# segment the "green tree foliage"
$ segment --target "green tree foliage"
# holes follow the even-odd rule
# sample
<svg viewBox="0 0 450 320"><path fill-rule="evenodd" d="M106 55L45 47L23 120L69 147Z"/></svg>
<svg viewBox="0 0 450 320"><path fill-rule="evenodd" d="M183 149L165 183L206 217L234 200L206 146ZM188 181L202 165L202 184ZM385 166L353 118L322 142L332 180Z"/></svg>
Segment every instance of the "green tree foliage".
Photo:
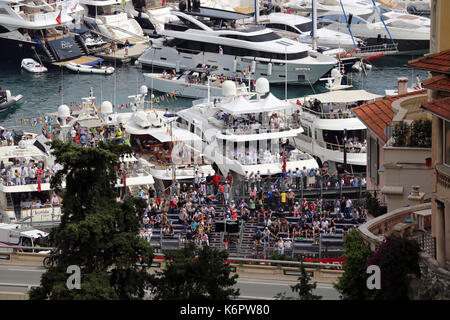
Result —
<svg viewBox="0 0 450 320"><path fill-rule="evenodd" d="M288 297L285 292L281 292L274 296L274 300L319 300L323 297L313 294L313 290L316 289L316 282L310 284L311 278L306 271L302 260L299 269L301 274L296 285L290 286L293 293L298 293L298 297Z"/></svg>
<svg viewBox="0 0 450 320"><path fill-rule="evenodd" d="M351 230L346 236L344 240L344 255L346 259L343 266L344 272L338 279L337 283L333 286L340 292L341 299L348 300L372 299L374 292L368 289L366 284L368 276L366 272L367 261L372 256L372 252L369 246L365 244L361 236L357 230Z"/></svg>
<svg viewBox="0 0 450 320"><path fill-rule="evenodd" d="M413 147L426 148L431 148L432 130L432 124L430 120L421 120L417 121L414 121L412 127L410 141L409 147Z"/></svg>
<svg viewBox="0 0 450 320"><path fill-rule="evenodd" d="M396 147L406 147L407 145L407 139L408 135L409 127L407 123L403 121L400 122L395 124L393 130L393 135L394 141L393 146Z"/></svg>
<svg viewBox="0 0 450 320"><path fill-rule="evenodd" d="M370 192L366 192L365 196L366 200L366 207L368 211L368 213L374 217L377 217L387 212L387 208L385 206L381 206L379 202L375 190L375 194L373 197Z"/></svg>
<svg viewBox="0 0 450 320"><path fill-rule="evenodd" d="M228 300L239 296L239 289L233 289L233 286L236 282L237 275L230 277L231 269L229 263L224 262L228 257L228 253L217 249L206 246L199 250L197 256L194 243L189 243L182 249L176 251L166 252L166 258L167 264L164 270L156 273L152 280L151 290L153 299L158 300Z"/></svg>
<svg viewBox="0 0 450 320"><path fill-rule="evenodd" d="M146 206L145 200L138 198L130 198L120 202L116 201L117 190L115 186L117 179L116 170L122 156L132 152L129 146L119 145L115 140L107 144L100 142L98 147L82 148L73 144L56 140L51 143L52 153L63 168L55 174L51 181L52 188L59 192L63 192L61 183L66 182L62 204L64 212L61 218L61 223L50 231L50 240L62 253L59 265L48 270L41 278L41 286L31 290L29 299L143 299L150 276L145 268L137 266L137 262L150 265L153 258L152 249L146 241L138 237L139 225L136 215L142 212ZM69 265L78 265L81 270L81 289L67 290L66 285L67 275L66 270Z"/></svg>
<svg viewBox="0 0 450 320"><path fill-rule="evenodd" d="M404 300L408 299L408 294L409 286L413 276L420 277L419 257L420 247L416 241L394 236L390 236L384 239L384 240L370 259L368 260L367 265L376 265L380 267L381 273L381 290L375 290L375 298L383 300Z"/></svg>
<svg viewBox="0 0 450 320"><path fill-rule="evenodd" d="M297 292L299 296L299 300L319 300L323 297L316 295L313 294L313 291L316 287L316 282L312 283L310 283L311 278L307 273L304 266L303 261L300 266L301 275L298 279L299 281L300 282L295 285L290 287L293 292Z"/></svg>

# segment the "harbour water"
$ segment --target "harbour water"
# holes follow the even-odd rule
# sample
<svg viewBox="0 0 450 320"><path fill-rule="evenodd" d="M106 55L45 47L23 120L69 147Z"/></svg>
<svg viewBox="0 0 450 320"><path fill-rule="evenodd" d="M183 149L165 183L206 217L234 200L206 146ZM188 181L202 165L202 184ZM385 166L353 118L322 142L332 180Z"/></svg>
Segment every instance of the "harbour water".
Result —
<svg viewBox="0 0 450 320"><path fill-rule="evenodd" d="M72 102L80 105L82 97L87 97L92 86L96 100L96 105L100 105L102 101L109 100L116 106L115 111L120 112L117 107L130 102L129 96L137 93L141 85L146 84L151 92L150 83L146 83L141 66L131 65L118 66L114 75L80 74L73 73L65 69L60 70L54 69L42 74L32 74L20 69L20 66L3 60L0 64L0 87L10 90L13 95L21 94L25 97L21 103L0 114L0 125L7 128L36 132L40 132L41 124L31 125L32 121L19 121L27 119L39 119L47 114L56 112L59 105L63 103L68 105ZM383 95L386 89L395 89L397 85L397 78L401 76L409 78L409 85L414 84L417 73L423 81L427 76L427 72L407 67L407 61L417 57L407 56L392 56L382 58L373 62L372 70L367 70L367 74L354 72L350 73L347 77L355 89L364 89L370 92ZM310 87L288 86L287 97L292 98L327 91L323 82L319 82ZM158 108L168 108L175 111L190 107L192 100L178 96L174 99L167 99L154 105ZM285 85L271 86L272 93L281 99L285 98ZM163 93L154 92L155 97L161 96ZM129 111L125 107L122 111Z"/></svg>

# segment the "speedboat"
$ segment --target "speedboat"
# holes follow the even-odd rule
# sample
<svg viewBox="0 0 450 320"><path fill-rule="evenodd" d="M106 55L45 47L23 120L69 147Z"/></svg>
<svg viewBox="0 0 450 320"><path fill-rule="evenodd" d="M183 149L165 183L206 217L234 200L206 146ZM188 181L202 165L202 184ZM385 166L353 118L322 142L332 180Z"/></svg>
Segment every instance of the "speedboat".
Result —
<svg viewBox="0 0 450 320"><path fill-rule="evenodd" d="M73 62L70 62L66 64L66 68L73 71L78 72L85 73L106 74L111 74L116 70L112 67L102 66L99 66L101 67L82 64L77 64Z"/></svg>
<svg viewBox="0 0 450 320"><path fill-rule="evenodd" d="M16 96L12 96L10 90L2 90L0 87L0 112L2 112L6 110L15 104L23 98L24 97L20 94Z"/></svg>
<svg viewBox="0 0 450 320"><path fill-rule="evenodd" d="M39 73L46 72L48 71L46 67L43 65L30 58L24 58L21 63L21 67L27 71L33 73Z"/></svg>

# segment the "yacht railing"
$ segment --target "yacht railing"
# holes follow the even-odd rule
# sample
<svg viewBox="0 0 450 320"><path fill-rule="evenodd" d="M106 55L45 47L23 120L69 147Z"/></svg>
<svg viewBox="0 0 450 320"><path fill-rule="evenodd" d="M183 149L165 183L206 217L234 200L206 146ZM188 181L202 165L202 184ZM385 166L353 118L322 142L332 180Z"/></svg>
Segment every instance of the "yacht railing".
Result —
<svg viewBox="0 0 450 320"><path fill-rule="evenodd" d="M227 128L222 130L222 134L225 135L238 135L259 134L271 133L282 132L286 132L291 130L300 128L300 125L294 126L293 127L285 126L277 128L265 127L267 126L253 127L252 129L251 124L250 126L236 127Z"/></svg>
<svg viewBox="0 0 450 320"><path fill-rule="evenodd" d="M356 118L356 116L348 109L344 111L339 112L328 112L330 113L316 111L310 108L303 106L302 105L302 110L315 115L322 119L339 119Z"/></svg>
<svg viewBox="0 0 450 320"><path fill-rule="evenodd" d="M271 164L282 164L282 155L278 154L270 154L266 153L262 155L258 153L256 156L249 156L247 157L243 155L233 156L232 159L237 161L241 164L246 165ZM286 162L308 160L312 158L311 156L306 153L300 152L295 152L287 154L286 158Z"/></svg>

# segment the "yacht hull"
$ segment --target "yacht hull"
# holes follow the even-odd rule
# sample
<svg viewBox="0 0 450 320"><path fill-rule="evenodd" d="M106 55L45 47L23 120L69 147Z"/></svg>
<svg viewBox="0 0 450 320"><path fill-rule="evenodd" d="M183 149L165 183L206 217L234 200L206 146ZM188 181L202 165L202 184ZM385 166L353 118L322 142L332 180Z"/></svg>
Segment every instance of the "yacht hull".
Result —
<svg viewBox="0 0 450 320"><path fill-rule="evenodd" d="M225 76L230 79L241 76L243 70L252 70L252 61L256 62L256 66L251 75L251 79L265 78L271 83L284 84L286 81L293 84L304 85L310 85L316 82L334 66L337 60L333 59L318 64L312 57L306 58L304 62L292 63L288 63L287 70L284 63L270 62L269 59L249 57L239 57L228 55L222 55L210 52L186 53L180 53L176 49L167 47L152 47L145 52L138 60L144 69L152 69L152 67L162 68L169 71L174 69L178 72L195 69L204 64L208 65L212 73Z"/></svg>

